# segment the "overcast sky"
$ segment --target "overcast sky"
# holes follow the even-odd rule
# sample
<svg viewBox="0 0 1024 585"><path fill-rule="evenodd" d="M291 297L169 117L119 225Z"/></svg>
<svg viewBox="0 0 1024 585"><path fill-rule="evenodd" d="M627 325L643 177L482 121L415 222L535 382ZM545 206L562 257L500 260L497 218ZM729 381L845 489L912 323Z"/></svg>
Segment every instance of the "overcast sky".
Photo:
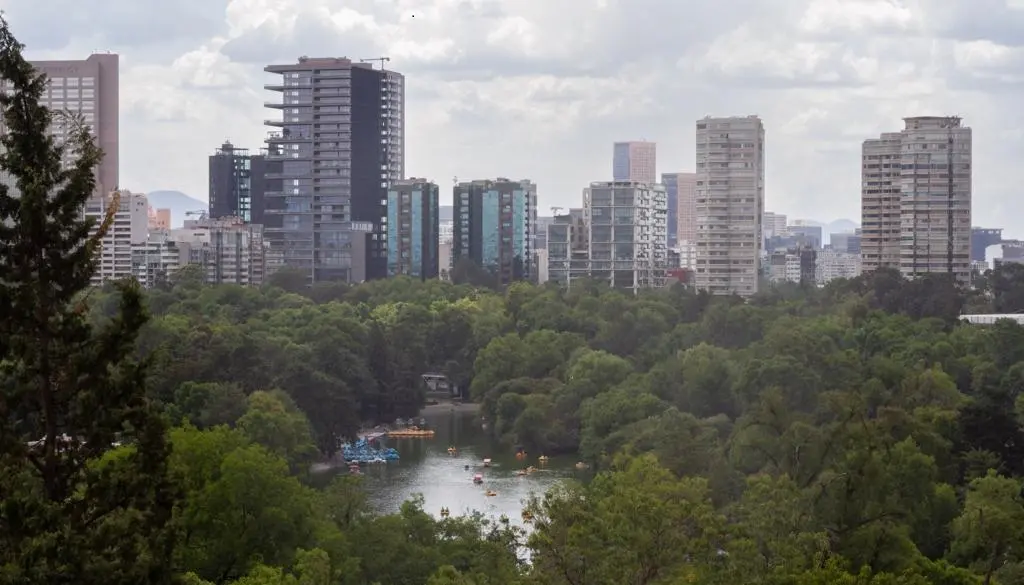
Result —
<svg viewBox="0 0 1024 585"><path fill-rule="evenodd" d="M1024 0L176 0L0 0L16 35L26 44L29 59L72 59L107 50L121 54L121 183L133 191L175 189L207 199L207 156L225 139L249 148L261 147L264 120L281 114L261 106L282 97L261 87L274 78L261 70L269 62L293 62L299 56L391 57L390 67L407 75L407 175L435 179L448 195L452 178L527 177L538 182L542 213L552 206L579 206L581 188L591 181L610 179L613 140L647 139L658 142L658 173L694 170L695 120L706 115L761 115L766 125L766 207L799 218L859 220L860 146L863 139L900 128L904 116L957 114L974 130L974 225L1006 227L1013 236L1024 234Z"/></svg>

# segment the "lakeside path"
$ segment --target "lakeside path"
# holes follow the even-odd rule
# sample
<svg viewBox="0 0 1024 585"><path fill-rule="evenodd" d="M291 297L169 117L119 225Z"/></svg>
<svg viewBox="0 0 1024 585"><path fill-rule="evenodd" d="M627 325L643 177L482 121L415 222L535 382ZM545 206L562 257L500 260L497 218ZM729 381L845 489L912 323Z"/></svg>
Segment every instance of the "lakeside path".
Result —
<svg viewBox="0 0 1024 585"><path fill-rule="evenodd" d="M465 414L474 414L480 411L480 404L476 403L460 402L441 402L441 403L425 406L420 412L420 416L442 413Z"/></svg>

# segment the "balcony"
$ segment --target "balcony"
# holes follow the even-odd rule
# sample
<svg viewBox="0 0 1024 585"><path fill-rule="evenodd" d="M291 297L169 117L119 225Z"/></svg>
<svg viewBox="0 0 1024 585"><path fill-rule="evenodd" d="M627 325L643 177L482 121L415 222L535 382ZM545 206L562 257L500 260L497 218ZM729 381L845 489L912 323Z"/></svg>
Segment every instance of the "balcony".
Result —
<svg viewBox="0 0 1024 585"><path fill-rule="evenodd" d="M283 82L281 83L273 83L264 85L264 89L268 91L278 91L283 92L286 88Z"/></svg>
<svg viewBox="0 0 1024 585"><path fill-rule="evenodd" d="M264 119L264 125L268 126L279 127L284 127L285 123L283 120L277 119Z"/></svg>

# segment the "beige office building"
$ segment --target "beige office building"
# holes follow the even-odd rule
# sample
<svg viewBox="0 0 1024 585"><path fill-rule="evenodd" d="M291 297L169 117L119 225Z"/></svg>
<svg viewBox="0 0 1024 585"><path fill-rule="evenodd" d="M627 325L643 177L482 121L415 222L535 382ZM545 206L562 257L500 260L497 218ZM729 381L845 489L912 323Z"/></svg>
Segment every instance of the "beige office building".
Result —
<svg viewBox="0 0 1024 585"><path fill-rule="evenodd" d="M765 132L762 120L756 116L718 118L708 117L697 121L696 166L696 261L695 284L697 288L719 295L736 294L747 298L758 291L764 208L764 150Z"/></svg>
<svg viewBox="0 0 1024 585"><path fill-rule="evenodd" d="M972 184L972 132L959 117L948 116L906 117L904 131L884 134L880 139L865 141L863 152L861 263L865 272L884 266L898 268L903 276L911 278L931 273L951 273L962 284L970 281L970 251Z"/></svg>
<svg viewBox="0 0 1024 585"><path fill-rule="evenodd" d="M696 190L697 174L690 172L680 172L662 174L662 183L668 188L669 183L675 185L676 193L675 216L669 218L668 222L676 222L676 239L677 245L686 242L693 244L696 240L697 227L695 202L696 198Z"/></svg>
<svg viewBox="0 0 1024 585"><path fill-rule="evenodd" d="M105 156L98 169L96 195L105 196L118 188L119 143L119 56L115 54L94 54L83 60L33 61L32 65L49 78L49 86L42 98L42 103L53 110L80 114L94 135L98 145L104 152ZM67 128L64 124L55 123L52 132L59 140L66 136ZM3 176L0 180L13 187L11 177Z"/></svg>

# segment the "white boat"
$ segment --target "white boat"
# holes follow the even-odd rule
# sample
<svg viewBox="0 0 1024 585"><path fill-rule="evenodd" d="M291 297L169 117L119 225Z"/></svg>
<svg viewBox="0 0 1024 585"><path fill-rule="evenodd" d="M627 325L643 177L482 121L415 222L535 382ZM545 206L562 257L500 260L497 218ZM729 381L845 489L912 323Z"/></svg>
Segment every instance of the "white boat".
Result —
<svg viewBox="0 0 1024 585"><path fill-rule="evenodd" d="M483 466L486 467L490 467L492 462L493 461L489 458L485 458L483 461Z"/></svg>

